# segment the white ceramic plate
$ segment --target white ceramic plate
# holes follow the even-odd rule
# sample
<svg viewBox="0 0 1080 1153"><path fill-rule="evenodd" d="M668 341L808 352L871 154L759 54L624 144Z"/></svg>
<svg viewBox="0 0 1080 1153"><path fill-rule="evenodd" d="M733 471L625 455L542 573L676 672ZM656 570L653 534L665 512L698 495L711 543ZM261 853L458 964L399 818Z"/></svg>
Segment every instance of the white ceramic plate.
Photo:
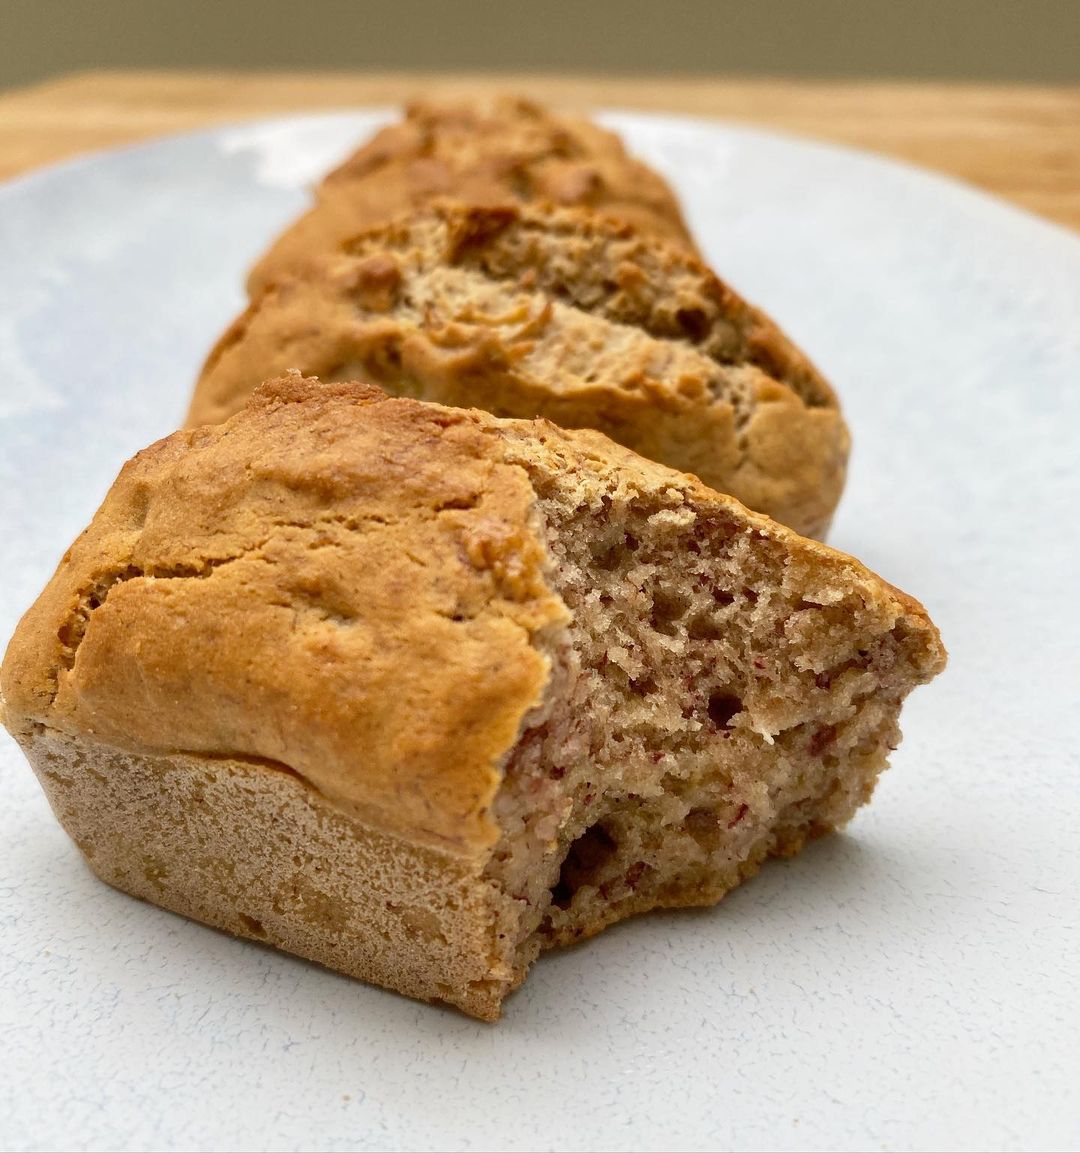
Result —
<svg viewBox="0 0 1080 1153"><path fill-rule="evenodd" d="M640 918L578 948L542 958L496 1028L376 990L142 905L96 882L59 829L15 745L0 741L0 1145L8 1149L799 1149L1067 1147L1080 1140L1080 949L1077 934L1080 708L1080 238L948 181L862 154L707 123L616 114L606 118L677 184L695 231L725 278L776 316L836 383L855 436L851 474L832 540L926 602L952 651L950 670L908 703L904 742L874 801L845 832L765 871L710 912ZM367 113L291 120L176 138L46 171L0 188L0 639L6 639L127 456L178 423L203 352L240 304L242 272L279 227L305 204L303 186L383 118Z"/></svg>

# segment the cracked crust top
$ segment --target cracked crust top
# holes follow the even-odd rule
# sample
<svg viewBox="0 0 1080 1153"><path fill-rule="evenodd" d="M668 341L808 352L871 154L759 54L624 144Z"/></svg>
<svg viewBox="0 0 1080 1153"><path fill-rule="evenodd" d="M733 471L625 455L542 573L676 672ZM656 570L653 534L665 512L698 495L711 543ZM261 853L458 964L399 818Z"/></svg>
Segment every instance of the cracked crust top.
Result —
<svg viewBox="0 0 1080 1153"><path fill-rule="evenodd" d="M596 428L643 455L689 473L808 535L823 536L843 488L849 439L835 395L814 367L771 321L685 252L585 211L441 204L355 237L338 252L272 287L239 318L213 348L194 393L189 424L219 422L239 409L258 382L294 368L325 380L365 378L394 393L516 417L543 416L567 428Z"/></svg>
<svg viewBox="0 0 1080 1153"><path fill-rule="evenodd" d="M352 235L444 196L478 205L536 201L591 208L693 251L694 247L672 190L657 173L628 154L617 136L588 121L554 115L528 99L502 97L487 101L459 102L418 101L407 106L405 119L384 128L324 179L316 192L316 205L289 228L253 268L247 286L254 297L276 278L304 266L313 257L331 250Z"/></svg>
<svg viewBox="0 0 1080 1153"><path fill-rule="evenodd" d="M323 385L290 378L264 389L245 412L224 426L175 434L142 451L125 466L98 514L65 556L49 586L22 622L4 660L1 685L9 727L39 723L123 749L254 757L284 764L372 824L460 853L478 852L497 835L486 811L500 779L500 760L516 741L523 716L541 700L550 663L534 642L537 632L560 625L567 611L543 579L544 549L529 522L534 496L524 469L500 461L481 425L466 414L412 404L389 404L377 388ZM351 419L346 407L366 409L364 419Z"/></svg>

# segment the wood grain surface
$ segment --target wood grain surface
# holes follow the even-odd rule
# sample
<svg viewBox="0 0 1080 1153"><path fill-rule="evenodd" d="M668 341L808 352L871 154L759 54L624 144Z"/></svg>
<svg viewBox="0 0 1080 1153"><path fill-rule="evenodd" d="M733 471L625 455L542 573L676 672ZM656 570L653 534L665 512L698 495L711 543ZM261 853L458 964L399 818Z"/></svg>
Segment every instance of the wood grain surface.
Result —
<svg viewBox="0 0 1080 1153"><path fill-rule="evenodd" d="M522 92L567 108L615 107L684 113L770 127L883 153L955 176L1073 228L1080 229L1080 87L1025 87L883 82L850 83L696 78L653 79L486 75L102 72L71 76L47 84L0 94L0 179L90 151L212 124L299 112L397 103L419 95L474 94L499 90Z"/></svg>

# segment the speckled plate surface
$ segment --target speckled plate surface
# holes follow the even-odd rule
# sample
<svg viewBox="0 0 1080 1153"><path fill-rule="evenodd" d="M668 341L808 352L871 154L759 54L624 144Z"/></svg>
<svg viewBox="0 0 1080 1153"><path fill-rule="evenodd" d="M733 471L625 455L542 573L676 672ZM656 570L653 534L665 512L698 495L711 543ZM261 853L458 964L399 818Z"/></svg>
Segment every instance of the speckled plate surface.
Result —
<svg viewBox="0 0 1080 1153"><path fill-rule="evenodd" d="M575 949L542 958L495 1028L402 999L142 905L96 882L58 827L15 745L0 737L0 1147L7 1149L931 1149L1075 1147L1078 1142L1080 715L1080 239L971 190L887 161L829 147L694 121L614 115L607 119L676 183L701 242L726 279L777 317L838 386L854 435L853 467L832 540L926 602L952 651L950 670L908 703L904 742L872 805L842 834L764 872L711 911L640 918ZM178 423L203 352L241 303L242 271L304 202L304 185L383 119L376 112L253 124L93 157L0 187L0 640L5 640L127 456Z"/></svg>

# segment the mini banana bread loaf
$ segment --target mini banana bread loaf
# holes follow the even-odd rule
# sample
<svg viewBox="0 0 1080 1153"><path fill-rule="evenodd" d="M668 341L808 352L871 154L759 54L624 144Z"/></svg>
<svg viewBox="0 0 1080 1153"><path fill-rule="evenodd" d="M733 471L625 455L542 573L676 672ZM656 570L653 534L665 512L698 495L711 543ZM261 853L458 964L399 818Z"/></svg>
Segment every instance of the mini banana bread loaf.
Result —
<svg viewBox="0 0 1080 1153"><path fill-rule="evenodd" d="M551 114L531 101L509 97L470 103L418 102L407 106L405 119L384 128L324 180L316 190L316 204L281 236L251 271L248 287L253 297L281 275L303 267L312 257L334 249L350 236L421 206L440 196L480 205L537 200L592 208L693 250L675 195L658 173L627 154L618 137L592 123Z"/></svg>
<svg viewBox="0 0 1080 1153"><path fill-rule="evenodd" d="M243 937L258 939L391 989L493 1019L540 949L582 939L619 919L660 906L710 905L773 856L844 823L867 798L897 741L901 700L942 668L945 650L923 608L844 555L801 537L686 476L642 459L598 434L386 397L374 387L295 379L269 383L227 424L175 433L134 457L17 630L0 673L5 723L28 755L59 818L100 877L125 891Z"/></svg>
<svg viewBox="0 0 1080 1153"><path fill-rule="evenodd" d="M247 309L213 348L197 385L188 418L190 425L218 422L240 409L257 383L292 369L327 380L370 379L389 392L515 417L545 417L565 427L594 427L645 456L684 471L807 535L823 537L842 490L850 441L835 396L818 372L766 316L747 304L693 257L586 211L438 206L364 234L296 276L283 278Z"/></svg>

